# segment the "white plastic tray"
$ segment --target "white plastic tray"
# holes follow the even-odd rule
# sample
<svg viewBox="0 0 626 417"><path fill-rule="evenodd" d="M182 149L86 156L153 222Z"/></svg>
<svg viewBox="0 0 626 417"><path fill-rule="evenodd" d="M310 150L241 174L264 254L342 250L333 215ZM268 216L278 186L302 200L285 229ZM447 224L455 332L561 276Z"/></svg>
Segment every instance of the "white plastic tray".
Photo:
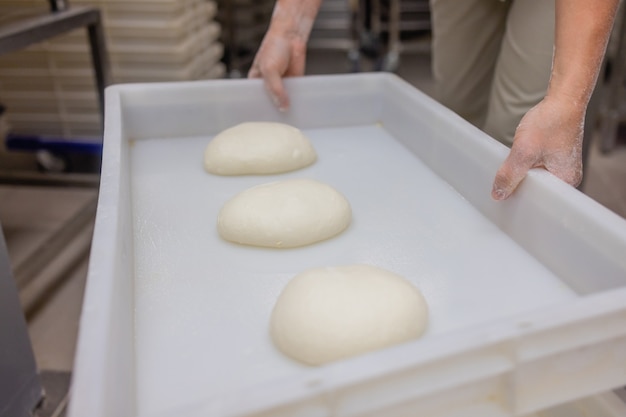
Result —
<svg viewBox="0 0 626 417"><path fill-rule="evenodd" d="M154 62L141 61L142 56L138 55L133 62L127 62L112 66L112 77L119 82L134 82L165 81L192 80L218 63L223 54L223 46L219 43L205 44L197 54L191 54L186 58L182 55L177 57L164 55L162 61L157 62L158 56L153 56ZM93 71L89 66L82 67L78 65L65 68L56 68L53 64L48 67L40 68L17 68L13 67L5 68L0 67L0 84L10 86L16 84L27 84L18 90L28 89L28 85L32 83L46 83L69 89L74 89L84 86L93 91ZM179 59L189 59L187 62L178 62L169 58ZM200 47L197 44L194 48Z"/></svg>
<svg viewBox="0 0 626 417"><path fill-rule="evenodd" d="M498 203L489 198L492 177L507 151L496 142L394 76L379 74L295 78L287 83L293 99L292 111L282 115L273 109L259 80L250 80L117 86L107 90L104 160L99 205L74 375L71 416L306 416L347 415L494 416L521 416L626 383L626 221L544 172L532 172L512 199ZM430 328L421 340L318 368L303 367L275 351L267 334L267 323L274 301L289 278L309 266L369 262L402 274L422 289L432 312ZM227 198L253 184L287 177L309 177L328 182L343 192L352 203L355 221L343 235L311 247L282 251L241 247L220 241L214 227L216 213ZM307 169L281 176L224 178L207 175L202 169L202 151L212 136L227 127L248 120L280 120L304 129L318 150L319 161Z"/></svg>
<svg viewBox="0 0 626 417"><path fill-rule="evenodd" d="M195 32L201 29L205 26L215 17L217 6L215 2L208 2L199 5L194 9L188 11L182 16L176 19L164 21L156 20L150 20L144 21L133 19L117 21L113 20L106 21L108 43L112 45L125 42L127 43L132 42L168 44L176 43L185 37L190 36Z"/></svg>
<svg viewBox="0 0 626 417"><path fill-rule="evenodd" d="M174 61L179 62L188 60L208 46L216 42L220 33L220 25L216 22L207 22L204 26L185 37L175 44L163 44L156 40L147 40L139 38L134 41L115 43L108 45L109 52L114 62L138 62L154 63ZM30 50L38 50L54 54L59 54L61 58L71 59L73 55L88 53L90 47L83 37L80 42L73 43L69 37L63 37L54 42L31 47ZM133 60L133 55L138 57Z"/></svg>
<svg viewBox="0 0 626 417"><path fill-rule="evenodd" d="M597 395L548 409L527 417L611 417L619 417L626 416L626 405L620 397L614 393L610 392Z"/></svg>
<svg viewBox="0 0 626 417"><path fill-rule="evenodd" d="M103 12L105 19L135 19L139 21L151 19L172 19L178 17L186 11L194 8L201 4L207 0L107 0L75 0L72 4L91 5L97 7Z"/></svg>

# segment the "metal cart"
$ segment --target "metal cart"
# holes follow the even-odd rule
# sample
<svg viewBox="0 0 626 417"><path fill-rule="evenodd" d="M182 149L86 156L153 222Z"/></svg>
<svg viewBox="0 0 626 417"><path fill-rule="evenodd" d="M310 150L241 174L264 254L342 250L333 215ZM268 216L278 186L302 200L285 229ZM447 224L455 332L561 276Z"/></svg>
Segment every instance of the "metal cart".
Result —
<svg viewBox="0 0 626 417"><path fill-rule="evenodd" d="M65 405L69 383L69 375L51 375L47 373L39 375L32 352L24 318L44 294L33 290L35 277L95 216L96 199L94 198L75 216L32 251L32 255L19 264L10 267L3 236L0 232L0 316L0 338L3 342L3 353L0 358L0 417L30 416L34 413L38 416L55 415ZM92 7L70 7L65 0L49 0L50 13L30 16L0 25L0 56L25 48L31 45L82 27L87 30L101 114L104 109L104 90L110 79L110 70L100 10ZM3 171L0 175L0 184L96 187L99 181L99 174L40 174L33 172L21 172ZM47 393L47 401L43 402L44 392L42 385Z"/></svg>

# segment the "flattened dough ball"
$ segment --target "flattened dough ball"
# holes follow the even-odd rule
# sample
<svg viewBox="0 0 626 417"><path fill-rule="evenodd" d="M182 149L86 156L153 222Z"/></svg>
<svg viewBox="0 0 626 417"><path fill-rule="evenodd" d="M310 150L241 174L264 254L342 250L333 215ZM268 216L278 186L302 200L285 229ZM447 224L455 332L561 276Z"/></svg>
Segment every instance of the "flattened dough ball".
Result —
<svg viewBox="0 0 626 417"><path fill-rule="evenodd" d="M286 124L269 122L245 122L225 130L212 139L206 148L204 156L204 168L210 173L222 175L275 174L296 170L308 166L317 160L317 153L310 142L299 129Z"/></svg>
<svg viewBox="0 0 626 417"><path fill-rule="evenodd" d="M309 179L292 179L264 184L247 189L226 202L219 213L217 223L218 233L226 240L241 244L265 247L286 248L304 246L330 238L338 234L348 227L352 217L350 204L343 195L329 185Z"/></svg>
<svg viewBox="0 0 626 417"><path fill-rule="evenodd" d="M309 365L318 365L357 355L414 339L422 335L427 326L428 318L427 304L418 289L403 278L389 271L369 265L350 265L345 266L310 269L294 277L287 285L277 300L271 317L270 334L275 346L287 356Z"/></svg>

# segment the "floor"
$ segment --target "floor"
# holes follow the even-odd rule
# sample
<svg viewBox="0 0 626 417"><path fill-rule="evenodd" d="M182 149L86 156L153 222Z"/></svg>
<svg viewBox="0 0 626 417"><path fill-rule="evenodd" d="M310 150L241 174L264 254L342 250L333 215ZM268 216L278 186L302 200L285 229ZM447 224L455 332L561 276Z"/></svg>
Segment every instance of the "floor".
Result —
<svg viewBox="0 0 626 417"><path fill-rule="evenodd" d="M40 271L35 271L36 278L29 279L27 284L20 286L20 297L28 322L30 335L39 369L66 371L72 370L74 352L88 261L88 252L92 228L92 218L70 241L64 242L58 254ZM20 272L26 269L46 246L52 234L79 212L81 208L98 195L96 189L73 189L41 187L8 186L3 184L0 188L0 219L15 277L21 277Z"/></svg>
<svg viewBox="0 0 626 417"><path fill-rule="evenodd" d="M93 219L81 229L76 240L67 243L64 249L55 260L59 265L55 266L56 276L47 278L48 282L43 299L27 313L29 329L38 365L43 370L71 371L72 367L83 293L88 264L89 239L91 235ZM0 185L0 219L6 238L12 263L17 266L69 218L75 215L98 194L95 189L44 188ZM593 145L583 191L589 196L621 216L626 217L626 145L621 144L608 154L599 153L597 146ZM398 71L399 75L427 94L433 94L433 85L430 69L430 59L426 52L403 57ZM344 52L314 52L309 55L307 73L320 74L347 72L351 68ZM16 165L34 168L32 158L27 155L11 155L0 149L0 170Z"/></svg>

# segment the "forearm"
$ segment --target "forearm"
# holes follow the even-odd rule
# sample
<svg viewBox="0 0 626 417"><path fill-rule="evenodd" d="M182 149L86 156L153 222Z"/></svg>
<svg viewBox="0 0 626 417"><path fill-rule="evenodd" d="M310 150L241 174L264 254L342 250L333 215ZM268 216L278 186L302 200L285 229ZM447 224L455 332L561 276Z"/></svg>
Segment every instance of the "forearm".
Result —
<svg viewBox="0 0 626 417"><path fill-rule="evenodd" d="M320 7L322 0L277 0L274 9L270 25L268 32L276 33L289 39L296 39L306 43L310 34L314 21Z"/></svg>
<svg viewBox="0 0 626 417"><path fill-rule="evenodd" d="M251 78L262 78L270 96L276 106L279 110L286 111L289 106L289 98L282 81L282 77L301 76L305 73L306 53L307 42L316 16L320 7L322 0L277 0L274 9L268 30L255 57L248 75Z"/></svg>
<svg viewBox="0 0 626 417"><path fill-rule="evenodd" d="M583 0L556 0L556 19L555 48L552 72L547 96L570 103L574 111L585 111L595 85L613 23L618 0L601 0L597 1Z"/></svg>

